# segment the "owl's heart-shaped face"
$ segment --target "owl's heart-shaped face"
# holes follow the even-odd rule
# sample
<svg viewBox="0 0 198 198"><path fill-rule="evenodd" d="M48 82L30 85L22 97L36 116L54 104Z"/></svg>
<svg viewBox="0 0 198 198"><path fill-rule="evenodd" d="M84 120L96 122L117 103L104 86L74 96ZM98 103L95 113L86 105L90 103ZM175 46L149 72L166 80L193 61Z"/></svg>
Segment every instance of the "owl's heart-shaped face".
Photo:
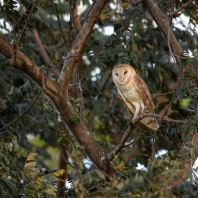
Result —
<svg viewBox="0 0 198 198"><path fill-rule="evenodd" d="M124 85L128 83L130 80L133 73L133 72L129 66L127 66L117 67L119 66L115 67L114 68L112 72L112 75L114 82L120 85Z"/></svg>

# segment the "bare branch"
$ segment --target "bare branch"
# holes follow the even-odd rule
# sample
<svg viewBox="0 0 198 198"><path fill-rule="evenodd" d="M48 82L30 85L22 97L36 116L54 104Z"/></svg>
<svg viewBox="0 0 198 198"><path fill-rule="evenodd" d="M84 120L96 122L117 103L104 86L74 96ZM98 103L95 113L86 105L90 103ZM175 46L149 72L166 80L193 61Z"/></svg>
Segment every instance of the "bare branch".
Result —
<svg viewBox="0 0 198 198"><path fill-rule="evenodd" d="M189 0L188 2L184 4L179 8L176 10L172 12L167 15L169 17L171 17L175 15L182 10L186 8L189 4L193 2L193 0Z"/></svg>
<svg viewBox="0 0 198 198"><path fill-rule="evenodd" d="M81 29L82 28L79 15L78 14L78 7L76 6L74 10L73 17L73 23L75 28L77 32L78 33Z"/></svg>
<svg viewBox="0 0 198 198"><path fill-rule="evenodd" d="M26 113L27 113L28 110L34 105L36 101L39 97L43 90L41 89L36 97L33 101L24 112L10 123L0 129L0 131L2 131L16 122Z"/></svg>
<svg viewBox="0 0 198 198"><path fill-rule="evenodd" d="M167 113L170 107L177 98L176 94L175 93L174 97L170 103L167 107L162 117L162 121L164 117Z"/></svg>
<svg viewBox="0 0 198 198"><path fill-rule="evenodd" d="M168 44L171 55L173 55L174 56L177 63L179 69L181 70L180 65L180 57L182 53L182 48L178 42L170 26L169 20L167 16L163 14L157 5L153 3L149 0L144 0L144 2L146 6L148 11L153 18L157 25L161 31L164 37Z"/></svg>
<svg viewBox="0 0 198 198"><path fill-rule="evenodd" d="M76 85L77 83L77 88L78 98L81 98L80 105L80 113L82 122L85 122L84 109L84 105L82 91L83 91L81 87L81 81L79 79L79 75L77 75L77 80Z"/></svg>
<svg viewBox="0 0 198 198"><path fill-rule="evenodd" d="M38 47L38 50L46 64L48 66L53 69L51 69L51 70L57 78L58 77L60 76L60 72L59 71L50 59L41 40L39 35L36 29L35 28L32 32L33 37L35 42ZM26 11L26 7L21 4L21 8L24 14Z"/></svg>
<svg viewBox="0 0 198 198"><path fill-rule="evenodd" d="M156 95L156 96L151 99L153 100L157 98L157 97L161 97L162 96L174 93L176 91L172 91L162 94Z"/></svg>
<svg viewBox="0 0 198 198"><path fill-rule="evenodd" d="M46 75L41 70L37 65L25 56L22 52L18 51L17 54L18 54L17 57L16 63L13 63L13 49L12 47L6 39L1 35L0 36L0 46L4 46L0 48L0 53L5 56L8 60L7 59L6 64L10 65L23 72L32 79L42 88L44 87L43 83L45 83L45 89L42 91L44 92L49 96L50 96L55 99L57 98L55 94L60 93L58 85L54 82Z"/></svg>
<svg viewBox="0 0 198 198"><path fill-rule="evenodd" d="M28 13L28 17L26 21L25 25L24 25L20 35L18 39L17 40L17 44L19 42L21 38L23 33L27 26L27 24L32 14L35 4L35 2L33 2L33 4L29 14Z"/></svg>
<svg viewBox="0 0 198 198"><path fill-rule="evenodd" d="M50 59L44 47L44 45L43 45L39 35L37 31L34 29L32 32L33 37L35 42L38 47L38 50L46 64L54 74L57 78L58 77L60 76L60 72L59 71Z"/></svg>
<svg viewBox="0 0 198 198"><path fill-rule="evenodd" d="M131 0L125 0L125 1L130 3L131 5L136 6L144 1L142 0L137 1Z"/></svg>
<svg viewBox="0 0 198 198"><path fill-rule="evenodd" d="M175 11L174 10L175 2L175 0L171 0L171 12ZM170 22L170 26L172 26L172 22L173 16L170 16L169 18Z"/></svg>
<svg viewBox="0 0 198 198"><path fill-rule="evenodd" d="M124 145L133 129L135 129L135 125L134 124L130 124L126 131L125 132L122 138L119 143L114 150L107 155L108 160L111 160L109 161L113 160L114 157L120 152L123 147L125 147L125 145Z"/></svg>
<svg viewBox="0 0 198 198"><path fill-rule="evenodd" d="M59 80L61 87L64 91L65 96L67 97L68 95L68 89L69 83L71 78L75 63L79 60L77 59L81 53L87 39L94 25L96 20L99 16L104 7L108 1L109 0L101 0L95 2L92 10L91 10L89 15L87 21L85 21L79 33L73 43L70 51L68 54L67 58L64 63Z"/></svg>
<svg viewBox="0 0 198 198"><path fill-rule="evenodd" d="M61 25L59 16L58 11L57 5L58 4L54 3L56 11L57 18L59 26L61 33L64 43L66 50L67 48L67 53L69 49L68 50L68 46L63 32L62 25Z"/></svg>
<svg viewBox="0 0 198 198"><path fill-rule="evenodd" d="M121 150L121 149L126 146L124 145L127 140L129 136L133 129L134 130L135 128L135 124L139 122L142 119L146 117L152 117L164 120L164 121L171 122L179 124L182 124L186 122L187 121L179 120L175 120L163 115L160 115L152 113L145 113L143 114L142 114L135 119L131 122L130 121L130 126L128 127L119 143L112 152L107 155L108 160L112 160Z"/></svg>
<svg viewBox="0 0 198 198"><path fill-rule="evenodd" d="M138 123L140 120L146 117L152 117L156 118L160 120L161 119L163 121L172 122L178 124L182 124L186 122L187 121L179 120L175 120L166 116L161 115L152 113L145 113L143 114L142 114L135 119L133 121L134 124Z"/></svg>

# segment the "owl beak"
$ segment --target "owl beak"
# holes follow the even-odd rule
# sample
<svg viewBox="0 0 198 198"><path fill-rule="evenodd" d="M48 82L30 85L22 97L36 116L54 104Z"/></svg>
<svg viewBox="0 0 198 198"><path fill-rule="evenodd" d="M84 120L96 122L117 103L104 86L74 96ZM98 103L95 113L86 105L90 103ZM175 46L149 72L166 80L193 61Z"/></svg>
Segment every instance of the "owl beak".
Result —
<svg viewBox="0 0 198 198"><path fill-rule="evenodd" d="M121 78L121 82L125 81L124 80L124 78Z"/></svg>

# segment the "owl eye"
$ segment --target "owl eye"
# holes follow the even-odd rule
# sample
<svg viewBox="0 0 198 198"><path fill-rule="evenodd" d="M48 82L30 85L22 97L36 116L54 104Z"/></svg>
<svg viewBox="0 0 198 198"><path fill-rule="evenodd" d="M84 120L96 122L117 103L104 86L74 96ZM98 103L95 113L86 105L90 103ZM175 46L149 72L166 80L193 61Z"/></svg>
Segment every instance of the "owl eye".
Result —
<svg viewBox="0 0 198 198"><path fill-rule="evenodd" d="M115 74L118 76L118 73Z"/></svg>
<svg viewBox="0 0 198 198"><path fill-rule="evenodd" d="M125 75L128 71L125 71L124 74Z"/></svg>

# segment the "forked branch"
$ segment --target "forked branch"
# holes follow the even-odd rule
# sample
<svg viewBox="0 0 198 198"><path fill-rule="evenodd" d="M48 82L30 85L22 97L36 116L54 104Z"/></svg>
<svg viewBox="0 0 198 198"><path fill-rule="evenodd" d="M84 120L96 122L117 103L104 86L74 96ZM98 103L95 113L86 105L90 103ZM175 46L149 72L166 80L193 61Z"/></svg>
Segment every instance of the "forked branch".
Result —
<svg viewBox="0 0 198 198"><path fill-rule="evenodd" d="M189 4L193 2L193 0L189 0L189 1L181 6L181 7L174 11L168 14L169 17L171 17L175 15L182 10L186 8Z"/></svg>
<svg viewBox="0 0 198 198"><path fill-rule="evenodd" d="M67 58L64 63L59 80L61 88L64 90L64 93L67 98L68 94L68 89L69 83L71 78L75 63L78 61L78 58L81 53L87 39L96 21L104 7L108 1L106 0L101 0L95 2L93 7L88 16L87 21L85 21L82 27L73 43L70 51L68 54Z"/></svg>

